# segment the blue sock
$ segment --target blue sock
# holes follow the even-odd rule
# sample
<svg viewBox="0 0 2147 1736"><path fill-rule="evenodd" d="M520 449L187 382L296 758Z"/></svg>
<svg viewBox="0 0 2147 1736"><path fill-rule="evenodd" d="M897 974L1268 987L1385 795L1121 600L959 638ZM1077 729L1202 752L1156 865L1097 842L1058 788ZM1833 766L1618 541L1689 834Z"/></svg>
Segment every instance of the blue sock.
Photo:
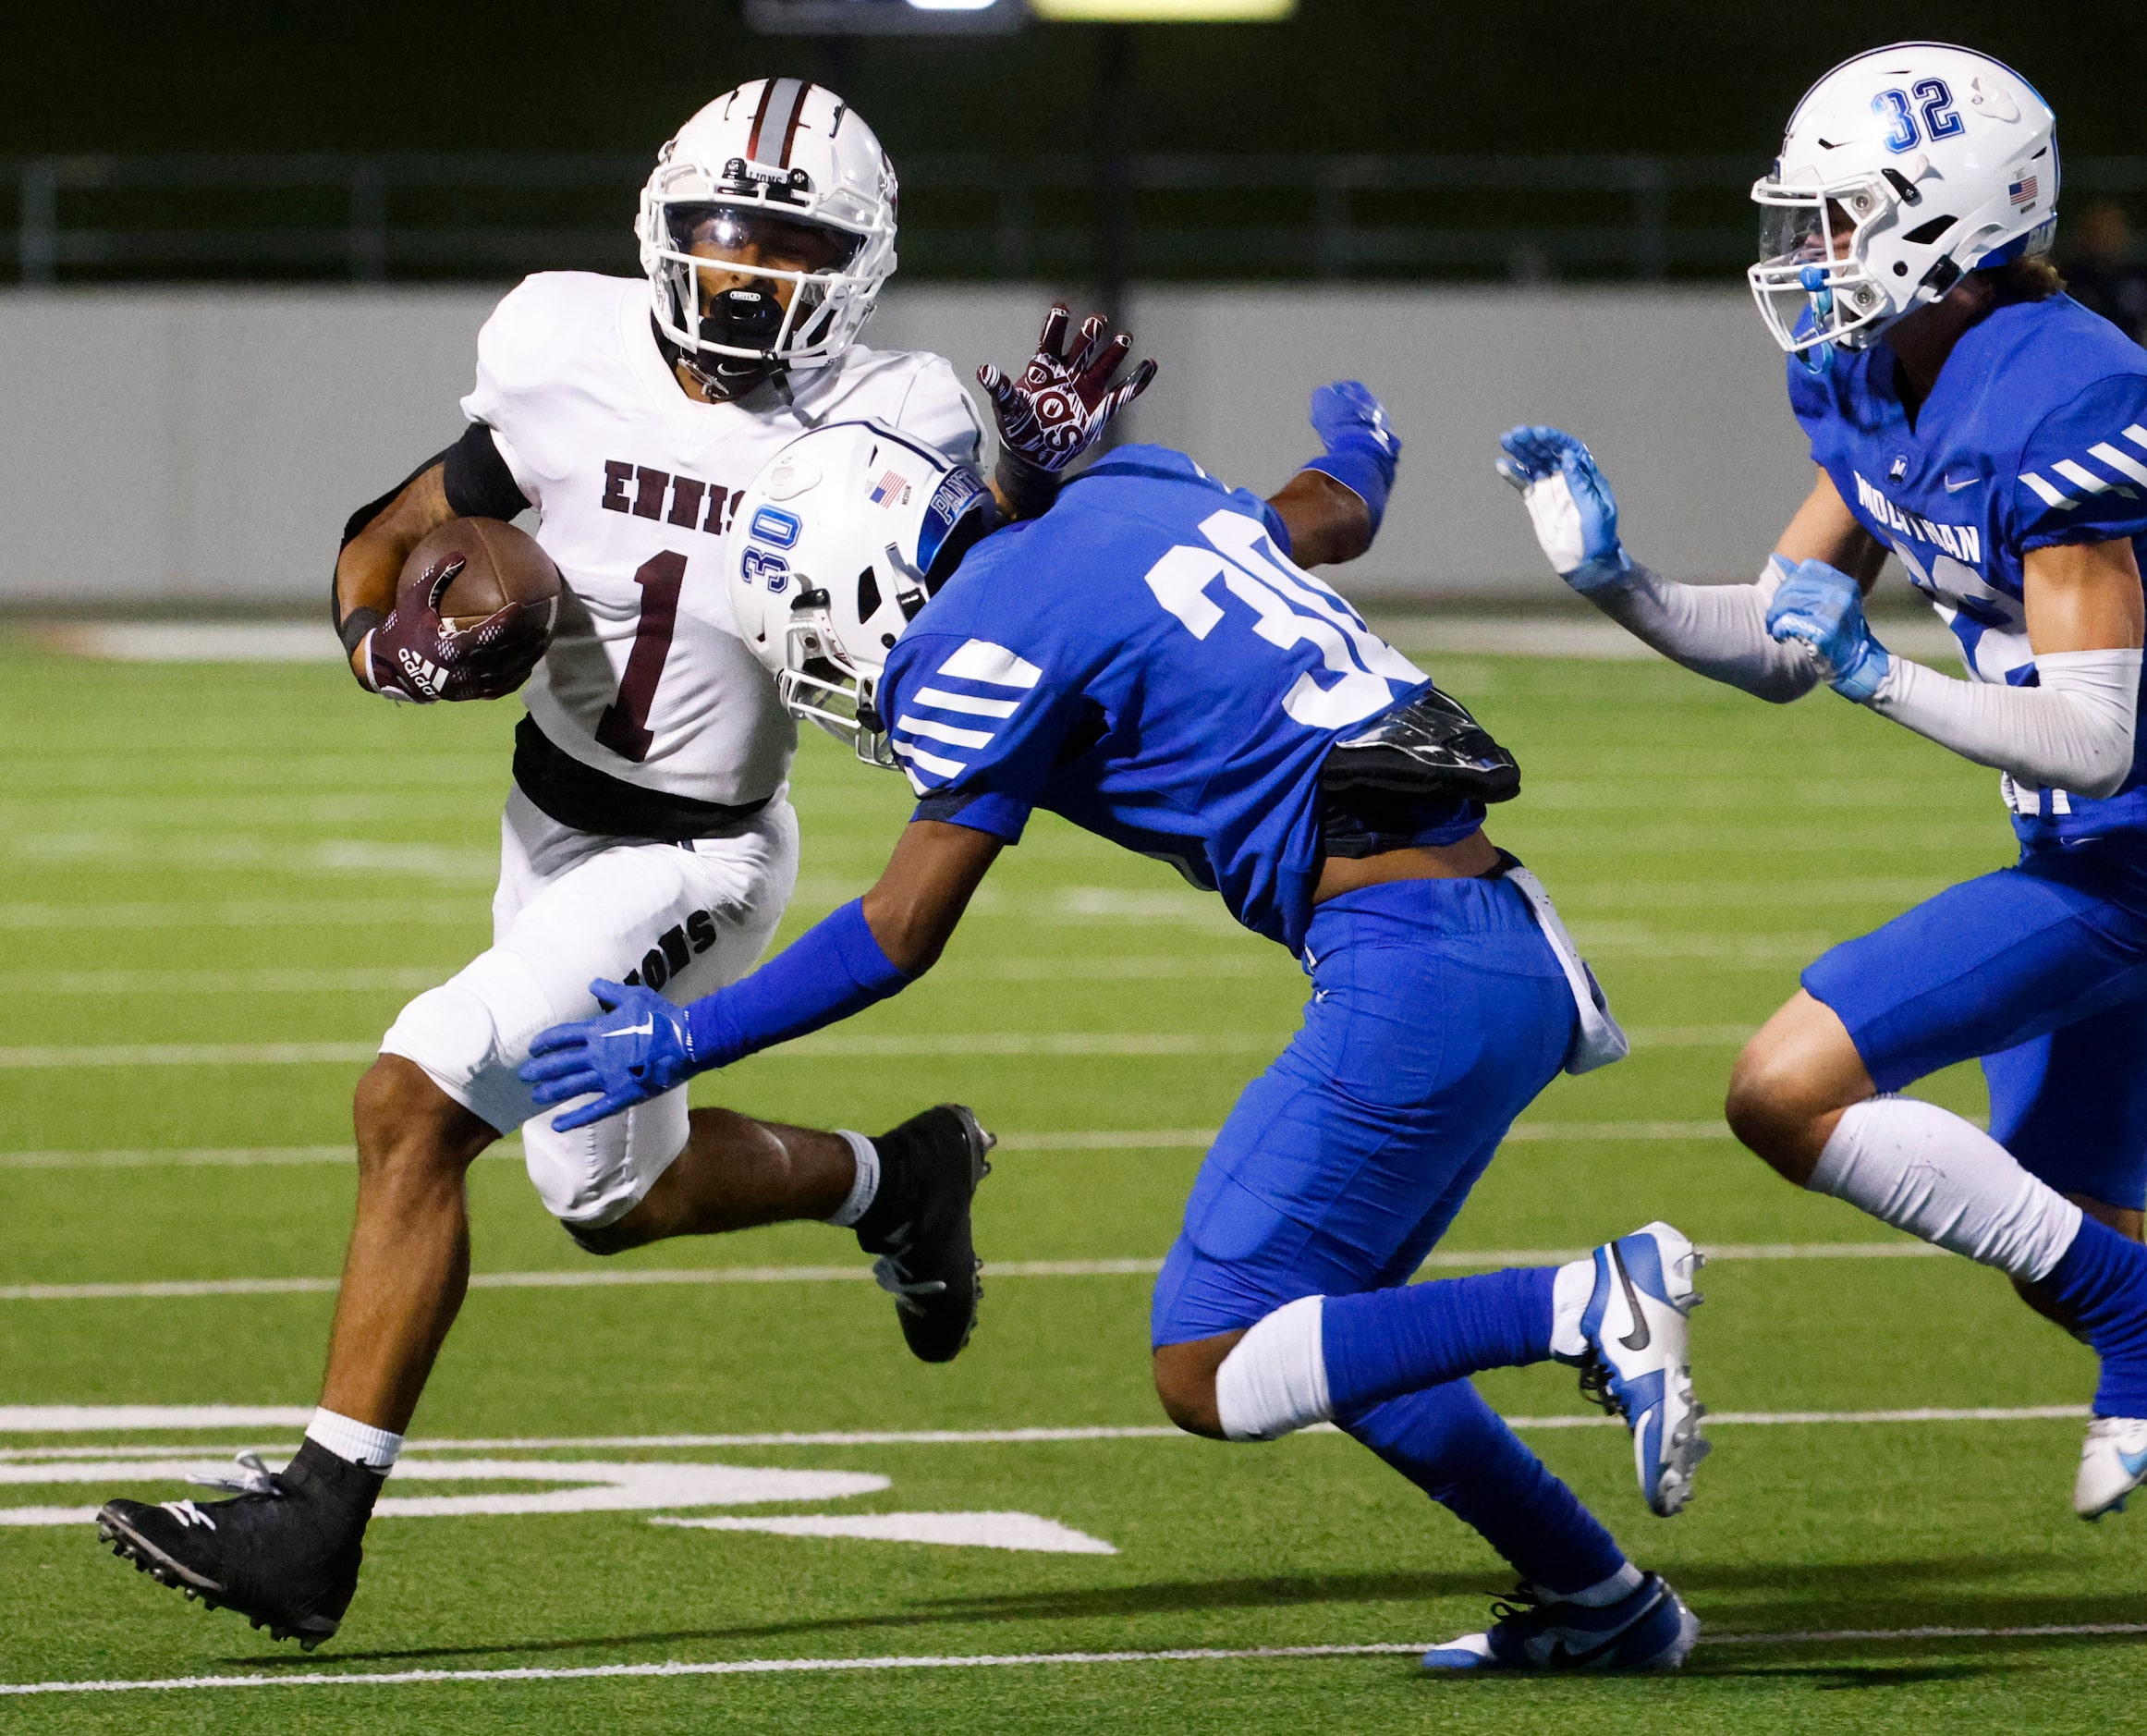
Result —
<svg viewBox="0 0 2147 1736"><path fill-rule="evenodd" d="M1554 1594L1568 1595L1593 1586L1619 1571L1627 1559L1608 1532L1519 1439L1465 1379L1409 1394L1337 1420L1345 1430L1483 1537L1526 1581Z"/></svg>
<svg viewBox="0 0 2147 1736"><path fill-rule="evenodd" d="M1337 1414L1490 1369L1540 1362L1550 1355L1555 1267L1511 1268L1470 1278L1434 1281L1324 1299L1322 1338L1331 1406Z"/></svg>
<svg viewBox="0 0 2147 1736"><path fill-rule="evenodd" d="M2103 1363L2092 1410L2099 1416L2147 1417L2147 1249L2084 1214L2078 1236L2043 1285L2074 1316Z"/></svg>

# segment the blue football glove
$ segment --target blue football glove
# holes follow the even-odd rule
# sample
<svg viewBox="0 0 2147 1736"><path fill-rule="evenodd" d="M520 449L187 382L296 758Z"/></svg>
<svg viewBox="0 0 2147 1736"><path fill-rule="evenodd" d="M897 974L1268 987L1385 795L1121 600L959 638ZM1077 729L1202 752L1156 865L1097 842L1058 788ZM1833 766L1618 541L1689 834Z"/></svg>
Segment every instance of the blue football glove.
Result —
<svg viewBox="0 0 2147 1736"><path fill-rule="evenodd" d="M1766 617L1767 630L1777 642L1799 641L1809 647L1824 678L1837 693L1859 703L1872 699L1889 669L1891 656L1873 634L1864 613L1861 589L1856 580L1819 560L1799 562L1776 590Z"/></svg>
<svg viewBox="0 0 2147 1736"><path fill-rule="evenodd" d="M1582 595L1623 583L1633 568L1618 537L1616 504L1609 485L1586 446L1572 435L1551 426L1523 425L1501 436L1503 454L1494 463L1499 474L1520 492L1541 546L1562 580Z"/></svg>
<svg viewBox="0 0 2147 1736"><path fill-rule="evenodd" d="M553 1119L554 1131L565 1132L598 1121L677 1087L696 1071L686 1012L649 988L598 979L590 985L604 1011L599 1018L553 1026L540 1033L531 1044L531 1058L519 1069L519 1076L533 1086L534 1102L542 1107L596 1092L597 1098Z"/></svg>
<svg viewBox="0 0 2147 1736"><path fill-rule="evenodd" d="M1315 389L1311 397L1309 419L1325 451L1301 468L1331 476L1362 498L1370 511L1373 534L1378 532L1397 472L1402 445L1379 400L1360 382L1341 381Z"/></svg>

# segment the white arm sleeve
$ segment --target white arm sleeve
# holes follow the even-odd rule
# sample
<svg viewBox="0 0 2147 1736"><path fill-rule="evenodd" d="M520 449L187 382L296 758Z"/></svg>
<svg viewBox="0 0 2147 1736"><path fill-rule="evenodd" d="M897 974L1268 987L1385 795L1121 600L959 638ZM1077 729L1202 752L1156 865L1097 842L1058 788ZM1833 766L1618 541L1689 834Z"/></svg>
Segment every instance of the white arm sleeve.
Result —
<svg viewBox="0 0 2147 1736"><path fill-rule="evenodd" d="M2139 650L2102 650L2037 654L2038 687L2018 687L1955 679L1897 655L1869 703L1870 708L1977 763L2004 771L2028 786L2063 789L2093 799L2105 799L2119 790L2132 767L2141 658Z"/></svg>
<svg viewBox="0 0 2147 1736"><path fill-rule="evenodd" d="M1691 586L1665 580L1636 562L1625 582L1598 587L1585 593L1599 609L1665 656L1703 676L1737 687L1775 704L1799 698L1818 683L1819 674L1802 644L1777 642L1766 630L1766 610L1786 572L1777 559L1772 557L1756 584Z"/></svg>

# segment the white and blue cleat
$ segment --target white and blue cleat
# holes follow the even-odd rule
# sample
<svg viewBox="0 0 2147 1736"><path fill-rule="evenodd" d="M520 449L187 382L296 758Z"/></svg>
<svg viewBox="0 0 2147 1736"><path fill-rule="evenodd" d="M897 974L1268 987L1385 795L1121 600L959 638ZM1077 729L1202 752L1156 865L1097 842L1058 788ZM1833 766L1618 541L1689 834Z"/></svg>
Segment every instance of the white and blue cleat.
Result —
<svg viewBox="0 0 2147 1736"><path fill-rule="evenodd" d="M1688 1314L1702 1300L1692 1282L1704 1258L1680 1231L1659 1220L1594 1251L1594 1287L1579 1325L1591 1354L1580 1377L1584 1394L1624 1417L1631 1433L1640 1489L1653 1513L1668 1518L1681 1510L1690 1498L1696 1468L1711 1449L1699 1427L1705 1410L1694 1398L1690 1358Z"/></svg>
<svg viewBox="0 0 2147 1736"><path fill-rule="evenodd" d="M2092 1522L2112 1511L2123 1511L2129 1495L2147 1481L2147 1419L2097 1416L2091 1421L2083 1446L2074 1495L2074 1509L2080 1518Z"/></svg>
<svg viewBox="0 0 2147 1736"><path fill-rule="evenodd" d="M1696 1641L1701 1624L1665 1581L1651 1571L1632 1593L1615 1604L1592 1608L1567 1601L1550 1601L1526 1587L1492 1606L1495 1620L1486 1631L1462 1635L1422 1655L1423 1669L1441 1673L1500 1670L1666 1671L1680 1668Z"/></svg>

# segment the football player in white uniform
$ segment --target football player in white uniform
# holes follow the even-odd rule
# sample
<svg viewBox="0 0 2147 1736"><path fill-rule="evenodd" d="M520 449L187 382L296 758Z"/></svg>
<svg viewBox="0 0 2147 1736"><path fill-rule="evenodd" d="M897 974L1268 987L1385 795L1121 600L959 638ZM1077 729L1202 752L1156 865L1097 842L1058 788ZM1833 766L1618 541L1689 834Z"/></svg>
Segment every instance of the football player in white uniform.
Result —
<svg viewBox="0 0 2147 1736"><path fill-rule="evenodd" d="M299 1455L281 1474L252 1470L232 1502L109 1503L100 1532L142 1571L310 1646L335 1632L354 1592L366 1520L466 1289L470 1256L464 1172L482 1150L518 1126L537 1192L581 1246L603 1254L663 1238L809 1217L854 1228L921 1360L948 1361L969 1339L979 1290L969 1210L990 1142L965 1108L941 1105L878 1138L762 1124L721 1109L688 1110L683 1088L573 1133L555 1132L516 1072L538 1031L595 1012L590 981L617 977L689 1001L740 977L772 937L797 878L798 823L785 795L796 731L765 669L734 628L721 556L739 495L779 449L812 426L873 418L957 463L977 460L982 430L948 361L933 354L870 350L855 340L895 263L897 177L872 129L831 92L794 79L749 81L700 111L661 152L637 226L645 279L540 273L506 295L483 328L463 438L350 520L336 567L334 612L356 677L367 689L407 703L499 696L527 682L505 816L493 947L401 1012L355 1094L360 1184L320 1409ZM1002 450L992 489L939 490L915 604L998 514L1027 517L1048 507L1060 471L1153 376L1151 362L1111 383L1131 343L1092 318L1066 357L1067 311L1054 307L1039 352L1019 378L979 370L996 408ZM435 611L445 569L397 598L404 562L427 532L455 517L512 518L531 507L566 586L550 642L529 614L459 632ZM785 513L768 506L750 527L772 587L781 576Z"/></svg>

